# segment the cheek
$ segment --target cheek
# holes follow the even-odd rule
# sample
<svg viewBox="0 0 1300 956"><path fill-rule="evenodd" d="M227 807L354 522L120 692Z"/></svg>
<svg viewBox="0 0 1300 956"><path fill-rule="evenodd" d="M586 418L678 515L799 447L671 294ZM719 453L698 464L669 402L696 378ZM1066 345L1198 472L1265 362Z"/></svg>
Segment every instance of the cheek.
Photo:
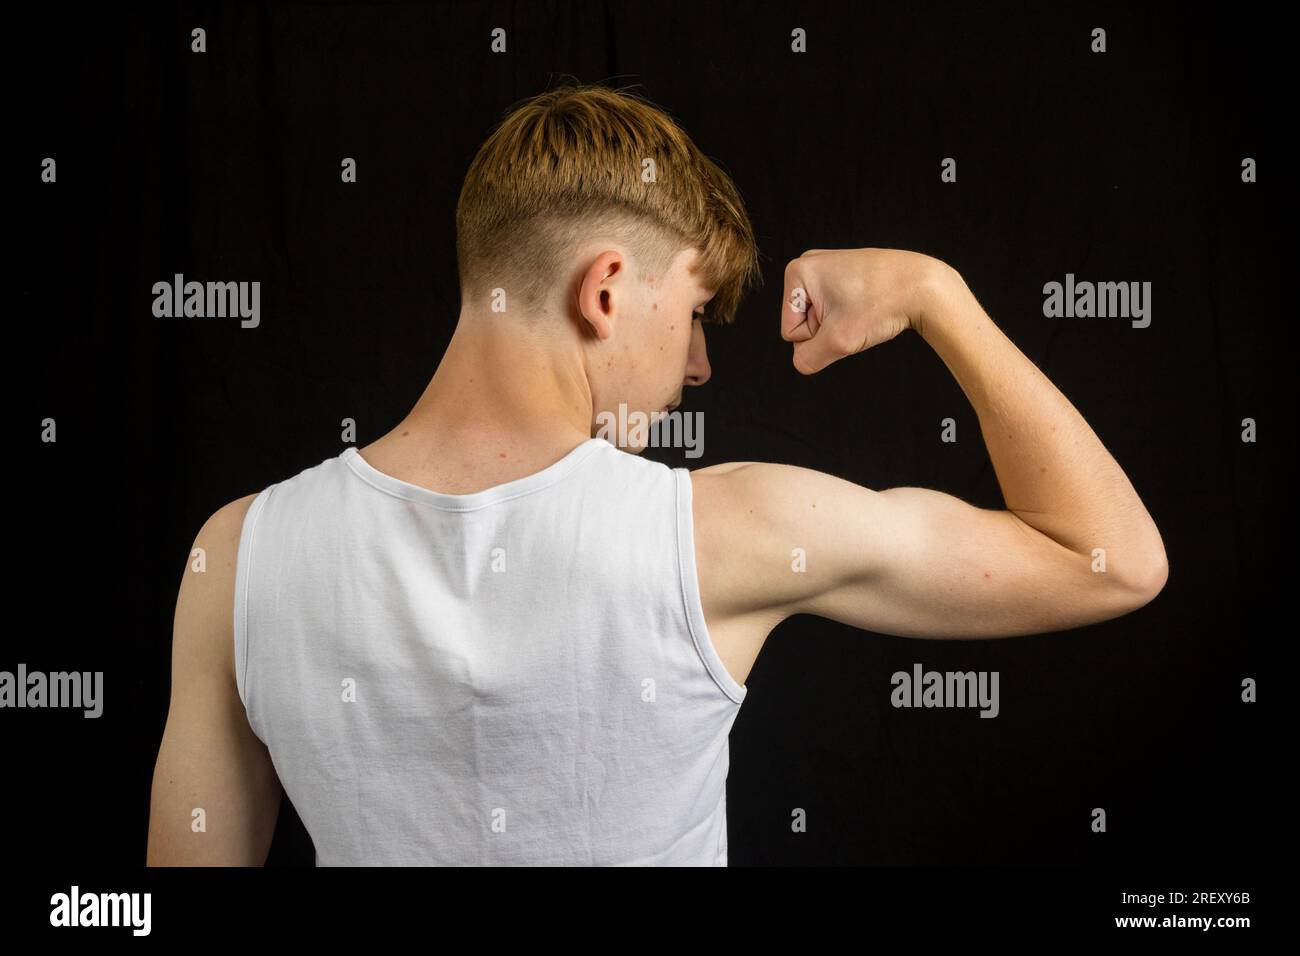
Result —
<svg viewBox="0 0 1300 956"><path fill-rule="evenodd" d="M674 321L671 325L669 344L667 351L671 356L674 364L683 366L687 363L692 343L692 323L688 321Z"/></svg>
<svg viewBox="0 0 1300 956"><path fill-rule="evenodd" d="M679 348L683 324L681 320L664 318L657 337L657 352L661 358L667 358L673 356Z"/></svg>

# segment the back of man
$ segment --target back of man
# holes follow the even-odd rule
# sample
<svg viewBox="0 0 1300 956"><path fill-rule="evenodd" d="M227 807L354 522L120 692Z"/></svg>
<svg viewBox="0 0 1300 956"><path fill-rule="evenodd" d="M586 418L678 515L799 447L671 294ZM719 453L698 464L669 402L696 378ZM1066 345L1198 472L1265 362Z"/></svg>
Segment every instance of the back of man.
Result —
<svg viewBox="0 0 1300 956"><path fill-rule="evenodd" d="M462 495L438 492L378 470L354 447L266 490L248 507L240 544L234 612L235 674L249 724L271 753L279 780L314 840L320 865L419 864L726 865L727 736L746 690L730 678L708 643L695 584L687 473L626 454L601 438L592 438L533 474Z"/></svg>

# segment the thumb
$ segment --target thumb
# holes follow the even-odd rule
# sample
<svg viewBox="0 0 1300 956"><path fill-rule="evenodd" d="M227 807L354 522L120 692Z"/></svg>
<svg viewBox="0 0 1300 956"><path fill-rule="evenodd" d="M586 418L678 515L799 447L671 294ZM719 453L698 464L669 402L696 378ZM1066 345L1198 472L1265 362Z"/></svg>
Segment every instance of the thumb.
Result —
<svg viewBox="0 0 1300 956"><path fill-rule="evenodd" d="M819 333L804 341L795 342L793 352L793 364L796 370L805 375L815 374L843 356L834 346L824 324L819 328Z"/></svg>
<svg viewBox="0 0 1300 956"><path fill-rule="evenodd" d="M818 324L813 317L814 305L812 299L800 260L792 260L787 266L784 284L784 297L781 310L781 335L786 341L799 342L809 339L816 334Z"/></svg>

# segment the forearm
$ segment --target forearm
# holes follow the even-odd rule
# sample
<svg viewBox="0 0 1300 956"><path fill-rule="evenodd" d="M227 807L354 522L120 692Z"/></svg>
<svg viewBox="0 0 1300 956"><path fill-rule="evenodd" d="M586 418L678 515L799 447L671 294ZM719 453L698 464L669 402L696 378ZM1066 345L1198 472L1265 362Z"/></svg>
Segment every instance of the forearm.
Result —
<svg viewBox="0 0 1300 956"><path fill-rule="evenodd" d="M1095 548L1105 549L1107 573L1141 583L1164 573L1165 555L1159 532L1126 475L1073 405L989 318L955 270L936 260L934 273L925 284L924 301L914 328L942 359L973 406L1008 509L1027 524L1071 550L1091 559Z"/></svg>

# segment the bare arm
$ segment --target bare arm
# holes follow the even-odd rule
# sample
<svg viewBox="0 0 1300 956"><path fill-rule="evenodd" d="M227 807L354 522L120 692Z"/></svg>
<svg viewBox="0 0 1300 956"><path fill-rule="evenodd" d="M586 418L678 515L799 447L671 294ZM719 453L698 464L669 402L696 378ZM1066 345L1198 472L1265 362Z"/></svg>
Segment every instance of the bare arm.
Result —
<svg viewBox="0 0 1300 956"><path fill-rule="evenodd" d="M974 408L1008 510L1021 521L1074 552L1091 557L1093 549L1104 549L1108 571L1157 591L1163 586L1167 568L1162 540L1154 522L1124 472L1077 410L1032 362L1019 351L985 313L958 274L944 265L933 287L936 293L918 315L917 331L948 366Z"/></svg>
<svg viewBox="0 0 1300 956"><path fill-rule="evenodd" d="M233 605L236 557L243 518L254 495L220 508L202 527L193 547L205 549L206 569L200 572L187 565L179 592L174 625L171 703L153 779L147 860L149 866L188 865L262 865L266 861L280 804L281 788L266 748L250 729L234 680ZM194 810L202 808L206 832L194 832Z"/></svg>
<svg viewBox="0 0 1300 956"><path fill-rule="evenodd" d="M955 271L934 259L896 250L809 252L787 268L787 293L804 288L810 304L805 313L792 310L788 293L782 331L795 345L795 367L808 374L912 327L932 346L956 377L977 413L1007 503L1006 510L977 508L945 493L917 487L874 491L810 469L767 463L734 463L694 471L700 587L712 623L751 618L770 625L791 614L810 613L876 632L923 638L1006 637L1072 628L1117 617L1149 602L1165 583L1167 568L1161 536L1126 476L1073 406L988 318Z"/></svg>

